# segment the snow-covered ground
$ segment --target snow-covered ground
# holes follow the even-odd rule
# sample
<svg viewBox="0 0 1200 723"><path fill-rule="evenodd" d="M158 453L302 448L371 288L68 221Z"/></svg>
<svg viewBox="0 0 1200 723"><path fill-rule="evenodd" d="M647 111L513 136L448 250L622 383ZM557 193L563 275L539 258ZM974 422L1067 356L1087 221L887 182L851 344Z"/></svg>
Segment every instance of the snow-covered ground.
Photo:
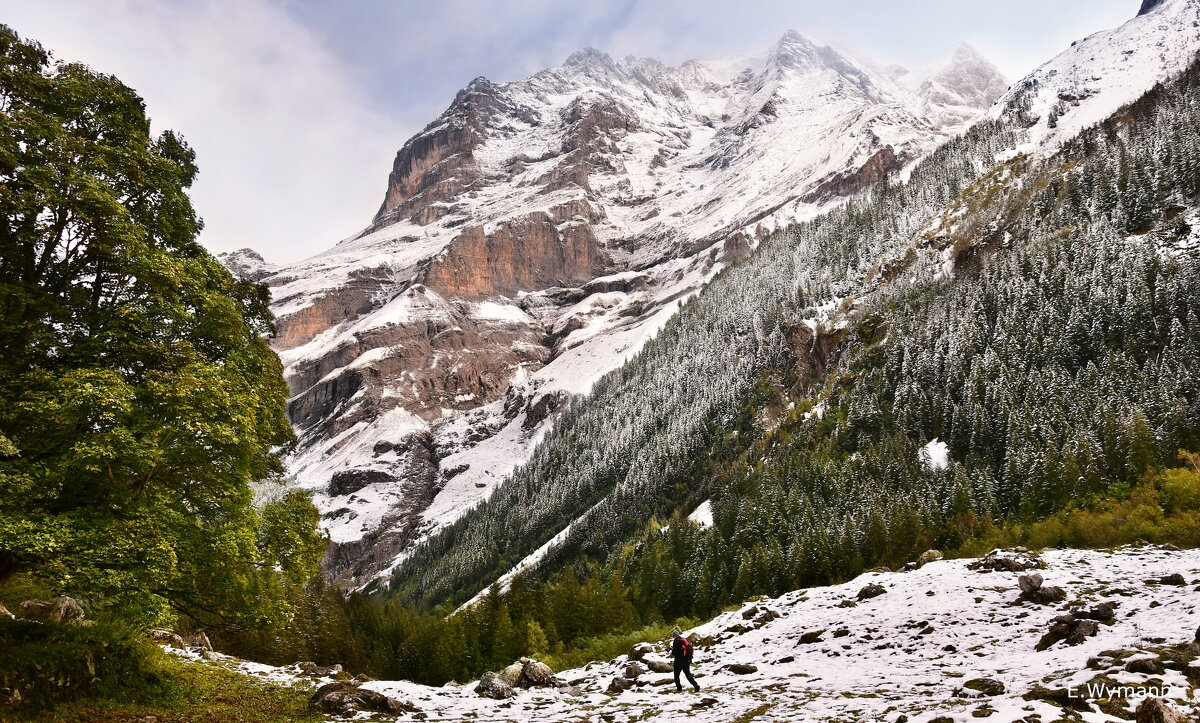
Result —
<svg viewBox="0 0 1200 723"><path fill-rule="evenodd" d="M675 693L670 674L642 673L633 688L615 695L604 692L628 662L625 657L557 675L578 689L528 689L503 702L478 696L472 684L437 688L393 681L369 682L363 686L416 706L428 721L730 721L734 720L777 721L972 721L986 713L988 721L1059 720L1064 709L1044 701L1024 698L1037 684L1051 690L1073 690L1090 709L1070 720L1118 721L1113 708L1103 712L1089 699L1086 684L1102 674L1112 683L1138 689L1125 700L1131 712L1144 699L1143 686L1158 686L1177 709L1196 715L1200 707L1180 664L1169 663L1159 675L1124 671L1130 661L1156 657L1151 649L1193 642L1200 619L1200 550L1179 551L1147 545L1107 551L1059 550L1043 554L1045 584L1063 587L1066 601L1046 606L1018 602L1018 572L970 570L971 560L936 561L910 572L873 572L841 585L793 591L778 598L750 602L687 633L698 643L694 667L703 691ZM1053 618L1073 610L1089 610L1103 601L1117 604L1115 620L1075 647L1060 642L1040 652L1034 650ZM278 682L296 679L287 669L239 663L244 672ZM990 697L964 687L975 678L1000 682L1005 692ZM874 598L858 599L859 590L872 583L887 590ZM1161 584L1161 578L1180 574L1186 584Z"/></svg>

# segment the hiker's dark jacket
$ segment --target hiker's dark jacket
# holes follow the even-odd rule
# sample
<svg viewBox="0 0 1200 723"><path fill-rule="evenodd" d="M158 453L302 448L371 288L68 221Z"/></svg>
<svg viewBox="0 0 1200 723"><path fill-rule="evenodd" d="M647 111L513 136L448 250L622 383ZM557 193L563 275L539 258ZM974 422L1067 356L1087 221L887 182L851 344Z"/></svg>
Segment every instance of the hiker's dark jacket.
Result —
<svg viewBox="0 0 1200 723"><path fill-rule="evenodd" d="M672 645L672 657L677 660L683 659L690 660L692 655L684 656L683 647L683 638L674 638ZM694 651L694 646L691 650Z"/></svg>

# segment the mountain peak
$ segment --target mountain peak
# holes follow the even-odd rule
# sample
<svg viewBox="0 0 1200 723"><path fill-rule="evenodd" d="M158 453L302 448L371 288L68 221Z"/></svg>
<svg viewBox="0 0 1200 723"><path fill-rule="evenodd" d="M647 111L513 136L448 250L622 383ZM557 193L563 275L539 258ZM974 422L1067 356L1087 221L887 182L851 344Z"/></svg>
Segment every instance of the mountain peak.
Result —
<svg viewBox="0 0 1200 723"><path fill-rule="evenodd" d="M926 80L917 92L928 99L937 96L942 104L959 105L981 109L989 107L1006 89L1007 82L999 69L972 46L964 42L956 46L949 60Z"/></svg>
<svg viewBox="0 0 1200 723"><path fill-rule="evenodd" d="M1163 4L1164 0L1143 0L1142 4L1139 10L1138 16L1146 15L1158 7Z"/></svg>
<svg viewBox="0 0 1200 723"><path fill-rule="evenodd" d="M233 251L216 254L218 261L236 277L243 280L252 281L259 281L268 276L278 269L277 265L267 262L262 255L250 248L243 248Z"/></svg>
<svg viewBox="0 0 1200 723"><path fill-rule="evenodd" d="M574 52L568 56L564 64L565 66L580 67L601 67L608 68L614 66L614 61L608 54L593 47L589 46Z"/></svg>
<svg viewBox="0 0 1200 723"><path fill-rule="evenodd" d="M813 39L793 29L788 29L780 38L771 49L770 54L772 58L782 57L811 56L819 46Z"/></svg>
<svg viewBox="0 0 1200 723"><path fill-rule="evenodd" d="M955 48L952 57L952 62L956 63L969 62L989 62L975 47L966 42L960 42Z"/></svg>

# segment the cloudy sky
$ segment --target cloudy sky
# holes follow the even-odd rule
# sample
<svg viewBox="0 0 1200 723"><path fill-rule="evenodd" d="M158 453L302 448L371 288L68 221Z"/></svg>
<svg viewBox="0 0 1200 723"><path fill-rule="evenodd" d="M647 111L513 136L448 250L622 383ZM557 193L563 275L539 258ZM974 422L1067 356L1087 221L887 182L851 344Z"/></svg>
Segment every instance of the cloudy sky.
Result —
<svg viewBox="0 0 1200 723"><path fill-rule="evenodd" d="M365 226L381 202L392 157L403 141L442 111L459 88L479 75L504 82L559 63L572 51L589 45L616 55L637 54L675 63L691 58L717 58L765 49L790 27L876 60L917 66L967 40L1015 80L1080 37L1116 25L1135 14L1140 0L1007 0L1001 3L937 0L387 0L0 0L0 20L50 49L58 59L83 62L117 76L144 95L155 130L178 129L197 150L200 175L191 195L207 226L201 239L215 252L251 246L273 261L292 261L319 251Z"/></svg>

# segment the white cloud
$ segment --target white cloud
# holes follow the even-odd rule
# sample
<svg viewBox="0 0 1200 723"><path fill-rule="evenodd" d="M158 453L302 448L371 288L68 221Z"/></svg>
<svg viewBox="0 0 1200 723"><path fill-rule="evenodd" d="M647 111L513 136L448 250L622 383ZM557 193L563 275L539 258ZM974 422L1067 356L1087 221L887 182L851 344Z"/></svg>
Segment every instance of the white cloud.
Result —
<svg viewBox="0 0 1200 723"><path fill-rule="evenodd" d="M121 0L98 3L85 0L41 0L37 2L3 2L3 19L22 35L39 41L61 60L83 61L99 71L113 74L142 94L155 131L177 129L197 151L200 173L191 196L206 225L200 239L214 252L252 246L274 261L293 260L325 248L366 225L382 199L392 156L408 134L380 112L344 63L326 49L310 31L265 0L185 0Z"/></svg>

